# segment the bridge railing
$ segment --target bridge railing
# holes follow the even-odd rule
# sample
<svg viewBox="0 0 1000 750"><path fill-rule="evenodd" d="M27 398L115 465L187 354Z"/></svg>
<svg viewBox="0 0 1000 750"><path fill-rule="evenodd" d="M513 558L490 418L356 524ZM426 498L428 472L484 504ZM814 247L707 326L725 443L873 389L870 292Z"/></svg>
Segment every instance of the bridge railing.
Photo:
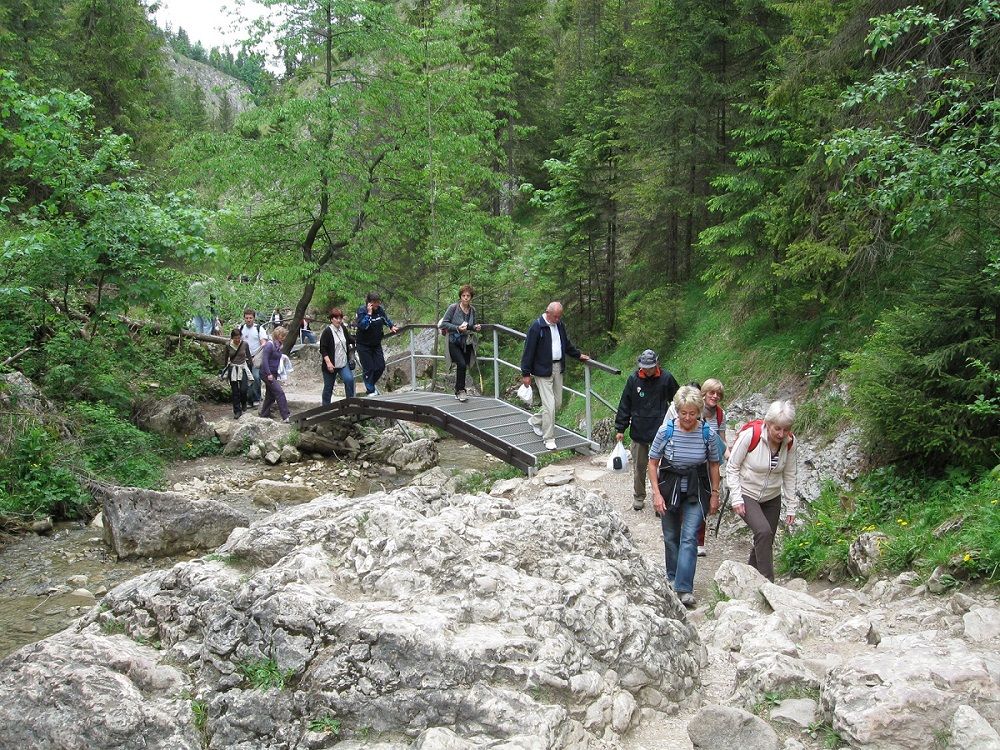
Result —
<svg viewBox="0 0 1000 750"><path fill-rule="evenodd" d="M480 334L489 334L492 338L492 356L485 357L477 349L476 360L492 362L493 376L493 396L500 400L500 372L502 366L515 370L520 376L520 363L513 363L500 358L500 335L506 335L522 341L526 339L526 334L499 324L481 324ZM618 375L622 370L590 358L590 360L581 363L584 367L584 388L582 392L564 385L564 390L583 398L585 403L586 438L592 439L593 429L593 402L596 401L614 413L618 408L592 389L591 380L591 371L595 369ZM410 383L415 385L417 378L417 360L445 360L445 356L431 353L416 353L416 333L421 330L438 329L437 324L410 323L400 326L397 334L387 334L387 338L409 335L409 350L401 355L390 359L387 364L396 364L409 359Z"/></svg>

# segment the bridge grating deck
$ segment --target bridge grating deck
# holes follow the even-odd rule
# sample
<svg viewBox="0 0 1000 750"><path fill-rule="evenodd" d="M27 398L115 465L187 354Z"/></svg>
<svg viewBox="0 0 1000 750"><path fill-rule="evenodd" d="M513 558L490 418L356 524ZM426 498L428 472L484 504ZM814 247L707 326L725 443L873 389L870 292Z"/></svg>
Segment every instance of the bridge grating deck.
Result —
<svg viewBox="0 0 1000 750"><path fill-rule="evenodd" d="M484 396L472 396L462 403L449 394L426 391L398 391L377 396L359 397L337 401L328 406L318 407L292 416L300 429L340 416L351 415L397 419L432 424L521 469L528 470L536 466L538 457L548 452L541 437L537 436L527 422L532 413L504 401ZM581 452L596 452L598 445L584 436L556 425L555 438L558 450L572 449Z"/></svg>

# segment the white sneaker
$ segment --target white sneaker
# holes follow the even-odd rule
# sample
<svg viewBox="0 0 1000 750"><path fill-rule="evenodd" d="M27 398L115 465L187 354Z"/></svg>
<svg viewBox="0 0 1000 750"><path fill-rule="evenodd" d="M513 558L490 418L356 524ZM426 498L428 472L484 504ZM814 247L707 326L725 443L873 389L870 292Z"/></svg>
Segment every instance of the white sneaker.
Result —
<svg viewBox="0 0 1000 750"><path fill-rule="evenodd" d="M679 594L679 599L681 604L687 608L694 608L696 605L696 600L692 593L687 592Z"/></svg>
<svg viewBox="0 0 1000 750"><path fill-rule="evenodd" d="M699 545L697 548L697 556L699 557L703 557L707 556L707 554L706 547L704 546Z"/></svg>
<svg viewBox="0 0 1000 750"><path fill-rule="evenodd" d="M550 439L545 441L545 448L550 451L554 451L557 450L557 445L555 439Z"/></svg>
<svg viewBox="0 0 1000 750"><path fill-rule="evenodd" d="M529 418L528 423L534 433L539 437L543 437L543 432L540 426L531 420L534 418Z"/></svg>
<svg viewBox="0 0 1000 750"><path fill-rule="evenodd" d="M465 390L461 390L456 393L456 399L460 402L467 402L468 398Z"/></svg>

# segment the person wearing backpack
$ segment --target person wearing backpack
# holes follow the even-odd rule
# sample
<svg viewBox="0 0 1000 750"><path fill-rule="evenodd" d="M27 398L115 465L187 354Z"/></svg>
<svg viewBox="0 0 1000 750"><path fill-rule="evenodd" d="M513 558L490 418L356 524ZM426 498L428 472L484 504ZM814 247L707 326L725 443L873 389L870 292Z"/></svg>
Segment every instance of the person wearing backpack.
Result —
<svg viewBox="0 0 1000 750"><path fill-rule="evenodd" d="M361 364L366 391L370 395L378 395L377 382L385 371L385 363L382 345L385 327L395 334L399 329L388 316L381 304L380 295L376 292L371 292L366 295L366 303L358 308L356 316L356 350Z"/></svg>
<svg viewBox="0 0 1000 750"><path fill-rule="evenodd" d="M667 578L683 605L690 608L696 605L693 589L697 558L697 531L705 516L713 514L718 510L720 480L718 447L711 428L702 417L704 401L698 388L683 386L675 394L673 402L677 417L664 422L657 432L650 449L647 470L652 487L654 512L660 517L664 543Z"/></svg>
<svg viewBox="0 0 1000 750"><path fill-rule="evenodd" d="M449 359L456 365L455 398L462 402L467 401L466 384L466 374L474 359L475 353L472 332L482 330L477 321L475 308L471 303L475 292L471 285L465 284L460 289L460 300L450 305L440 321L440 328L447 333Z"/></svg>
<svg viewBox="0 0 1000 750"><path fill-rule="evenodd" d="M633 510L642 510L645 506L647 467L650 446L679 387L672 374L660 367L656 353L648 348L637 358L637 370L629 376L621 396L615 419L616 441L622 443L625 430L629 429L632 442L633 484Z"/></svg>
<svg viewBox="0 0 1000 750"><path fill-rule="evenodd" d="M244 311L244 325L240 328L242 340L247 344L252 360L252 373L253 377L248 388L248 407L253 409L262 399L260 371L262 354L264 346L270 339L268 333L260 324L256 323L256 311L247 307Z"/></svg>
<svg viewBox="0 0 1000 750"><path fill-rule="evenodd" d="M791 432L795 416L795 406L789 401L776 401L771 403L763 420L750 421L740 430L730 451L727 473L732 508L753 531L753 541L748 564L770 580L774 581L773 544L781 518L781 497L786 501L785 520L789 527L794 521L798 504L795 492L796 476L796 442Z"/></svg>

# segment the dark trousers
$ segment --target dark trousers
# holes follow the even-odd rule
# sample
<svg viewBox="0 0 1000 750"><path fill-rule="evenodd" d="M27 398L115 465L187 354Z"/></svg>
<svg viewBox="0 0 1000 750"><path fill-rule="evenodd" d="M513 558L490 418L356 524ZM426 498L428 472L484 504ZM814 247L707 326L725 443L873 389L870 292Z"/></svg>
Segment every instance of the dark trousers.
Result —
<svg viewBox="0 0 1000 750"><path fill-rule="evenodd" d="M779 496L760 503L756 499L743 495L745 511L744 521L751 529L753 533L753 545L749 557L748 564L756 569L769 580L774 581L773 552L773 545L780 520L781 504Z"/></svg>
<svg viewBox="0 0 1000 750"><path fill-rule="evenodd" d="M473 348L470 343L463 348L460 344L449 341L449 352L452 360L456 367L456 382L455 389L456 393L466 390L466 373L472 358Z"/></svg>
<svg viewBox="0 0 1000 750"><path fill-rule="evenodd" d="M260 368L257 366L252 366L252 372L254 379L248 388L248 401L251 406L261 401L262 397L262 384L260 372Z"/></svg>
<svg viewBox="0 0 1000 750"><path fill-rule="evenodd" d="M276 377L271 382L265 379L264 384L266 392L265 396L260 412L260 416L265 417L269 417L272 406L277 403L280 415L283 419L287 419L290 413L285 395L282 387Z"/></svg>
<svg viewBox="0 0 1000 750"><path fill-rule="evenodd" d="M248 381L245 374L239 381L230 381L231 387L232 403L234 414L237 417L247 410Z"/></svg>
<svg viewBox="0 0 1000 750"><path fill-rule="evenodd" d="M376 383L382 376L385 370L385 362L381 345L377 346L370 346L358 343L356 349L357 353L362 369L365 386L369 393L375 390Z"/></svg>

